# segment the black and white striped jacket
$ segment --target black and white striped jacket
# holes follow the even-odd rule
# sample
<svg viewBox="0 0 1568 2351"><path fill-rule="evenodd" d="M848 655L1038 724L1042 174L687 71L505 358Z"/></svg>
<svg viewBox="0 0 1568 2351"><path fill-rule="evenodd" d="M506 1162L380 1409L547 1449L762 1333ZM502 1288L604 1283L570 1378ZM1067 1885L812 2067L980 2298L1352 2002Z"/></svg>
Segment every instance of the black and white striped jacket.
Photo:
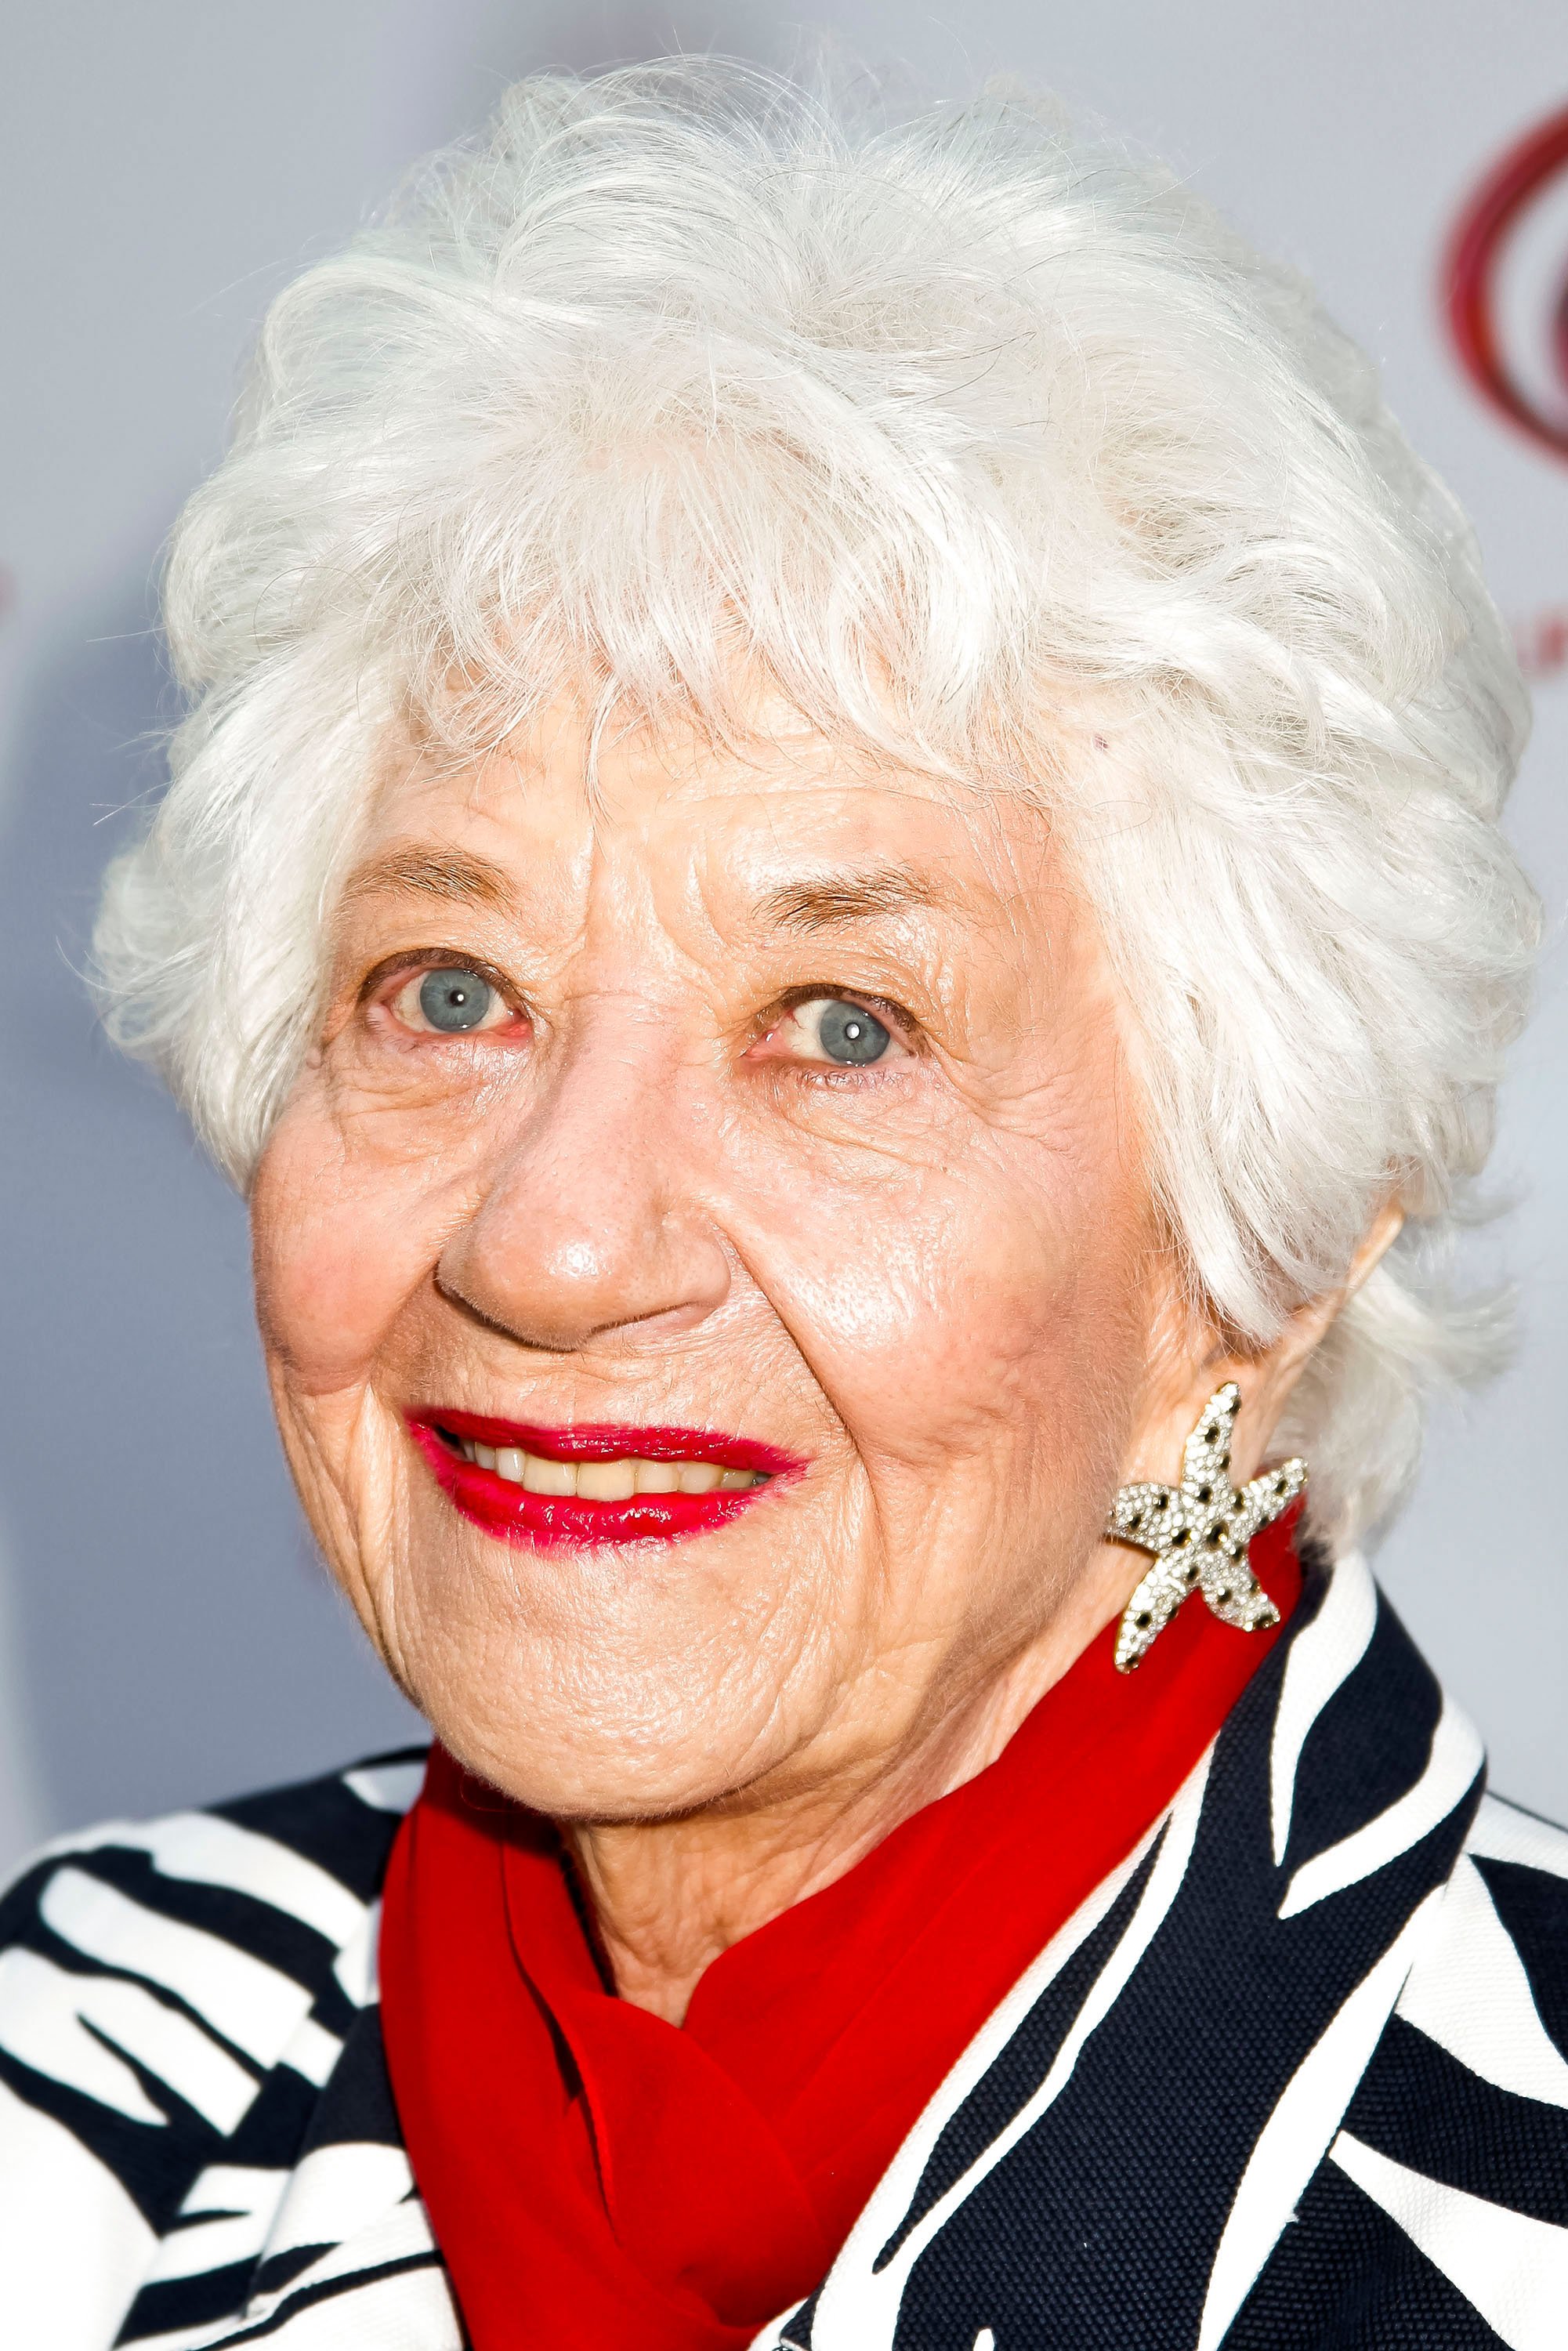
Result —
<svg viewBox="0 0 1568 2351"><path fill-rule="evenodd" d="M1477 1737L1446 1701L1357 1557L1311 1581L1300 1612L1167 1813L1037 1959L938 2091L811 2301L757 2337L768 2351L1458 2351L1485 2345L1548 2351L1568 2346L1568 1836L1483 1792ZM460 2351L464 2335L400 2139L382 2060L373 1980L377 1890L397 1819L420 1783L421 1757L406 1754L286 1791L140 1825L115 1824L60 1841L26 1870L0 1907L0 2343L6 2351L184 2351L256 2344L276 2351Z"/></svg>

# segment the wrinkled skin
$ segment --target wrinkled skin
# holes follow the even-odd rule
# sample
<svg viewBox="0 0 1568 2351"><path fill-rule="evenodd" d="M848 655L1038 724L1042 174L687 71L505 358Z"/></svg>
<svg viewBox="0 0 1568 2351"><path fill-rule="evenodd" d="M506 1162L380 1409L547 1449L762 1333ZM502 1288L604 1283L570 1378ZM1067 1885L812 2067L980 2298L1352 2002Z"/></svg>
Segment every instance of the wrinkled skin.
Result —
<svg viewBox="0 0 1568 2351"><path fill-rule="evenodd" d="M336 921L325 1027L267 1148L253 1197L259 1313L286 1448L325 1553L389 1666L455 1754L494 1784L568 1825L623 1991L677 2019L702 1965L728 1942L845 1866L899 1818L990 1761L1040 1694L1124 1601L1146 1562L1098 1535L1123 1477L1175 1474L1186 1430L1228 1364L1185 1316L1150 1202L1124 1019L1094 923L1039 810L868 768L797 726L746 756L630 737L603 746L591 792L573 715L561 708L528 740L458 776L409 756L391 763ZM404 1412L434 1405L542 1423L676 1423L768 1440L808 1462L722 1529L674 1543L541 1552L486 1534L453 1509L407 1432ZM498 977L494 1025L456 1038L419 1029L408 981L435 966L477 964ZM801 993L865 1003L894 1038L881 1063L845 1071L813 1051L792 1011ZM1239 1471L1251 1468L1323 1311L1247 1367Z"/></svg>

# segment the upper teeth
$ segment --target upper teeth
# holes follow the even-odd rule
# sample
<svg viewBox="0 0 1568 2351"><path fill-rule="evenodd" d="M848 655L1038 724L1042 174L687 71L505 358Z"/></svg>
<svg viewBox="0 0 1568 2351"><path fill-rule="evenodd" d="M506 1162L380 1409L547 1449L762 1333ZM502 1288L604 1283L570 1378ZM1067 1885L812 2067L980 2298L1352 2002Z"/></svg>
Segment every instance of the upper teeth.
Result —
<svg viewBox="0 0 1568 2351"><path fill-rule="evenodd" d="M603 1460L564 1461L540 1457L517 1447L494 1447L466 1437L457 1439L464 1458L536 1494L618 1501L643 1493L705 1493L716 1489L740 1491L761 1482L766 1473L737 1468L700 1460L656 1460L631 1458Z"/></svg>

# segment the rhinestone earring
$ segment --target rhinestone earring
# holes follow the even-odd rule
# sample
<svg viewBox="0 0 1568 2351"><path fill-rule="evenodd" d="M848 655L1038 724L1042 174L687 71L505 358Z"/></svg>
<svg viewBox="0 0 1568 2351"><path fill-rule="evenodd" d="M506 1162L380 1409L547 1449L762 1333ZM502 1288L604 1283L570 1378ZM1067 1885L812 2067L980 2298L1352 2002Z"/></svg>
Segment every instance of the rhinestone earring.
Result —
<svg viewBox="0 0 1568 2351"><path fill-rule="evenodd" d="M1240 1390L1230 1381L1214 1393L1184 1449L1182 1479L1179 1489L1151 1481L1126 1485L1118 1491L1105 1530L1108 1538L1152 1552L1155 1562L1134 1590L1120 1622L1114 1656L1116 1670L1130 1673L1196 1587L1216 1617L1244 1631L1260 1631L1279 1622L1279 1612L1252 1573L1247 1549L1254 1534L1286 1511L1306 1482L1307 1463L1298 1457L1251 1479L1239 1490L1230 1481L1229 1464Z"/></svg>

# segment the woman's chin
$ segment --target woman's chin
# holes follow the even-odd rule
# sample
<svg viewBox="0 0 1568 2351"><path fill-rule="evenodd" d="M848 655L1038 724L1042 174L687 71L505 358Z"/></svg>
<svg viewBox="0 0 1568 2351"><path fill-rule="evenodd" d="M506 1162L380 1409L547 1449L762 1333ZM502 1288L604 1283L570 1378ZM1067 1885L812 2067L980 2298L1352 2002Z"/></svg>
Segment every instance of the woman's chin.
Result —
<svg viewBox="0 0 1568 2351"><path fill-rule="evenodd" d="M442 1744L486 1785L530 1811L562 1823L632 1823L686 1816L720 1805L754 1777L738 1753L727 1771L723 1755L706 1757L696 1767L673 1734L639 1754L628 1750L627 1734L606 1731L549 1753L536 1745L531 1752L465 1741L458 1731L446 1732L435 1725Z"/></svg>
<svg viewBox="0 0 1568 2351"><path fill-rule="evenodd" d="M476 1719L465 1692L483 1685L478 1676L418 1700L446 1750L484 1782L528 1809L559 1821L612 1822L668 1818L717 1806L764 1779L773 1779L806 1739L759 1698L754 1707L737 1706L732 1695L685 1681L676 1688L651 1660L644 1674L628 1686L610 1688L590 1666L570 1687L542 1687L522 1673L510 1681L510 1703Z"/></svg>

